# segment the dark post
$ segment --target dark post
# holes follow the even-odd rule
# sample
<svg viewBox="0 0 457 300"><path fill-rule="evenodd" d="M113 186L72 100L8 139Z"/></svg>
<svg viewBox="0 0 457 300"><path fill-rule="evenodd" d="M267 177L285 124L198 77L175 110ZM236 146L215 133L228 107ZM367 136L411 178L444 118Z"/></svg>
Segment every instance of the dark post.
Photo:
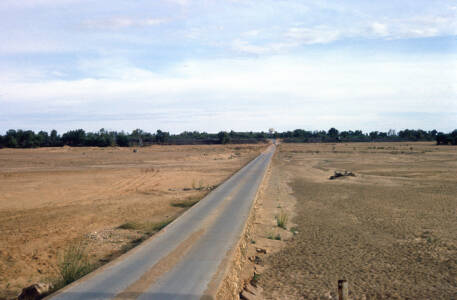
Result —
<svg viewBox="0 0 457 300"><path fill-rule="evenodd" d="M348 300L348 282L345 280L339 280L338 283L338 294L339 300Z"/></svg>

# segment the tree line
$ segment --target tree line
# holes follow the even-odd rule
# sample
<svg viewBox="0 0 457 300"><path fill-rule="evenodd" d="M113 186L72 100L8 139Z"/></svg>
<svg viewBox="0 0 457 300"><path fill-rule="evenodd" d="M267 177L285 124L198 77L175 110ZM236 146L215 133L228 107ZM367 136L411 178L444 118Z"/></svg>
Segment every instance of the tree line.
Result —
<svg viewBox="0 0 457 300"><path fill-rule="evenodd" d="M327 131L308 131L300 129L279 133L278 132L278 137L283 138L283 142L390 142L413 141L436 141L438 145L443 144L448 144L457 145L457 129L447 134L433 130L427 131L419 129L407 129L397 132L392 129L386 132L378 131L374 131L365 133L360 130L339 131L335 128L332 128Z"/></svg>
<svg viewBox="0 0 457 300"><path fill-rule="evenodd" d="M61 135L54 129L50 132L40 131L37 133L31 130L18 130L10 129L4 135L0 135L0 148L33 148L37 147L82 146L91 146L100 147L117 146L121 147L136 146L142 146L156 144L183 145L186 144L222 144L233 143L237 144L266 142L268 137L267 133L239 132L232 131L228 132L210 133L194 131L186 131L179 134L171 134L162 130L158 130L154 133L147 132L140 129L135 129L131 133L112 131L108 131L102 128L97 132L87 132L82 129L72 130L66 132Z"/></svg>
<svg viewBox="0 0 457 300"><path fill-rule="evenodd" d="M457 146L457 129L449 133L444 133L433 130L429 131L408 129L397 132L393 129L387 132L373 131L366 134L360 130L339 131L333 127L327 131L309 131L301 129L283 132L248 132L222 131L218 133L212 133L193 131L186 131L179 134L172 134L158 129L155 133L150 133L137 128L129 133L101 129L97 132L87 132L81 129L67 131L61 135L54 129L50 132L42 131L36 133L31 130L8 130L4 135L0 135L0 148L25 148L71 146L94 146L98 147L117 146L123 147L134 146L142 146L156 144L180 145L189 144L225 144L258 143L265 142L270 138L281 138L283 142L291 143L330 142L376 142L399 141L436 141L438 145L452 144Z"/></svg>

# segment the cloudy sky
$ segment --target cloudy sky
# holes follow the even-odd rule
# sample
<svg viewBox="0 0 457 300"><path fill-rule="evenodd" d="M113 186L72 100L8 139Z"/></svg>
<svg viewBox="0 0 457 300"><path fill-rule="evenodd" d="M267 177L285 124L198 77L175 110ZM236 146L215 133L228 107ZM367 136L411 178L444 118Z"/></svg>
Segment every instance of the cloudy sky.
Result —
<svg viewBox="0 0 457 300"><path fill-rule="evenodd" d="M136 128L152 131L160 129L176 133L186 130L214 132L221 130L267 130L270 126L280 131L301 128L311 130L328 128L374 130L417 128L449 131L457 127L457 0L384 0L376 1L354 0L337 1L313 0L196 0L112 0L108 1L82 0L0 0L0 132L10 129L56 130L61 131L79 128L93 131L102 128L131 131Z"/></svg>

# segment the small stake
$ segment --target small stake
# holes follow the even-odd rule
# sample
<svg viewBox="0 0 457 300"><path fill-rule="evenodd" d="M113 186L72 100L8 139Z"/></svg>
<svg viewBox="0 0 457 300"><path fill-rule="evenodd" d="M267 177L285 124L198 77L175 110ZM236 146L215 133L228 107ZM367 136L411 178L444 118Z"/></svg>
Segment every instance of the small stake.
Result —
<svg viewBox="0 0 457 300"><path fill-rule="evenodd" d="M348 282L345 280L338 280L338 292L339 300L348 300Z"/></svg>

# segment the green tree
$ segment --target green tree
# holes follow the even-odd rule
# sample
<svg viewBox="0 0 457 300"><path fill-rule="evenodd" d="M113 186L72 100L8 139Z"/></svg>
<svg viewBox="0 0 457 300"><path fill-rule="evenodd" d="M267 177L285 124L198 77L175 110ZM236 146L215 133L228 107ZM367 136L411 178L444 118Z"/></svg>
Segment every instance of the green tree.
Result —
<svg viewBox="0 0 457 300"><path fill-rule="evenodd" d="M224 131L222 131L218 133L218 140L220 144L226 144L230 142L230 137L228 133Z"/></svg>
<svg viewBox="0 0 457 300"><path fill-rule="evenodd" d="M169 138L170 134L168 132L164 132L160 130L157 130L156 135L156 142L160 144L163 144L167 142Z"/></svg>
<svg viewBox="0 0 457 300"><path fill-rule="evenodd" d="M121 147L128 147L129 145L129 140L127 135L123 132L116 134L116 144Z"/></svg>
<svg viewBox="0 0 457 300"><path fill-rule="evenodd" d="M71 130L67 132L62 135L62 141L65 145L76 146L82 146L85 144L86 134L84 130L83 129L80 129L76 130Z"/></svg>
<svg viewBox="0 0 457 300"><path fill-rule="evenodd" d="M53 129L50 134L49 142L51 147L52 145L53 147L57 146L60 146L61 144L61 142L60 137L55 129Z"/></svg>
<svg viewBox="0 0 457 300"><path fill-rule="evenodd" d="M331 127L333 128L330 128L328 132L328 136L335 138L338 137L339 131L335 128Z"/></svg>

